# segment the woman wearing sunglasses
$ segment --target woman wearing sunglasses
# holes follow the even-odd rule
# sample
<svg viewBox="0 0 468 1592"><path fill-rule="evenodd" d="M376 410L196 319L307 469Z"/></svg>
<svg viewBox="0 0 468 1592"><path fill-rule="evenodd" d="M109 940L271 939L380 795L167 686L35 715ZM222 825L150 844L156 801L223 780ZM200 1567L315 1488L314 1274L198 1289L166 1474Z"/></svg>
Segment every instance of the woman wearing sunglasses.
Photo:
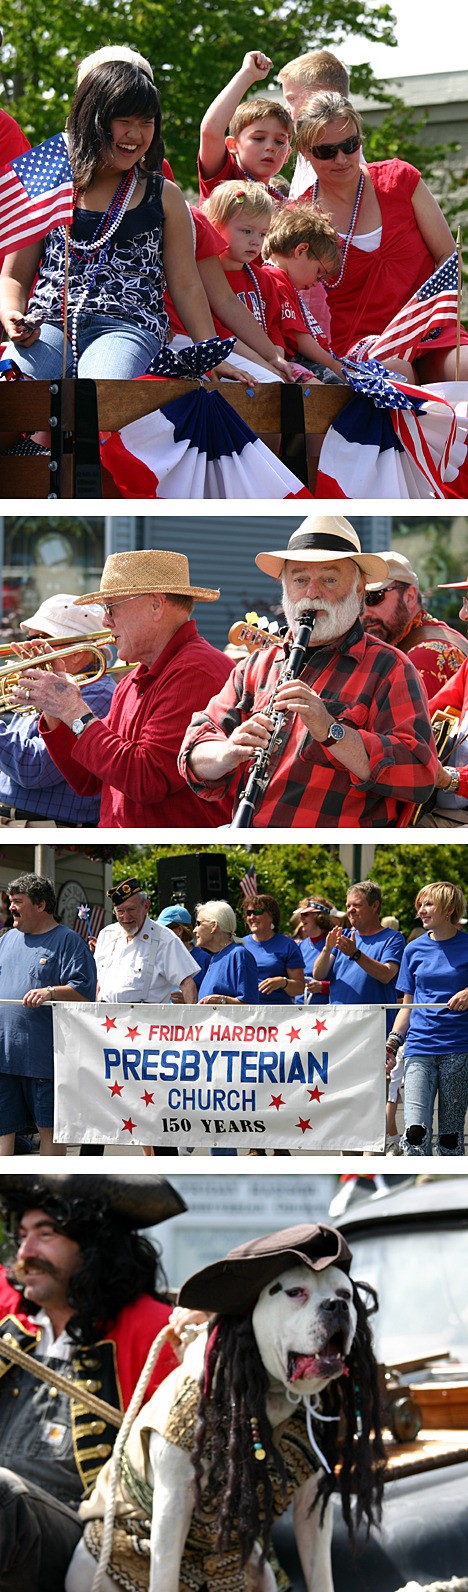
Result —
<svg viewBox="0 0 468 1592"><path fill-rule="evenodd" d="M249 932L242 942L257 962L258 976L258 990L262 1003L284 1005L293 1003L296 996L304 992L304 967L300 948L292 938L279 932L280 910L277 900L272 895L262 894L247 901L243 912Z"/></svg>
<svg viewBox="0 0 468 1592"><path fill-rule="evenodd" d="M335 354L341 357L362 337L381 332L423 283L452 255L456 245L440 207L415 167L398 159L364 164L361 146L363 123L350 102L336 93L320 93L307 103L297 127L297 147L309 161L316 177L306 195L330 218L342 240L342 259L339 274L326 286L331 318L331 345ZM416 369L419 382L450 380L455 378L456 326L448 324L429 347L430 351L417 359ZM461 379L468 379L468 336L462 327Z"/></svg>

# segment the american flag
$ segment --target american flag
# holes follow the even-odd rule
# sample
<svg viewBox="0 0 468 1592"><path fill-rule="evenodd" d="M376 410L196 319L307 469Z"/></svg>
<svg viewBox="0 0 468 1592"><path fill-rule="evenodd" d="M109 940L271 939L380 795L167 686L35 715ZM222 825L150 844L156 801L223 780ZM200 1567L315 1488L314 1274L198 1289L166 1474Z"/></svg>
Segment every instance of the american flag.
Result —
<svg viewBox="0 0 468 1592"><path fill-rule="evenodd" d="M76 932L84 938L96 938L104 925L105 909L99 906L89 907L85 902L78 908L74 926Z"/></svg>
<svg viewBox="0 0 468 1592"><path fill-rule="evenodd" d="M378 336L361 339L348 353L355 358L371 357L382 362L388 361L392 356L410 360L423 355L434 343L445 324L455 325L457 313L458 283L458 254L456 249L450 258L432 274Z"/></svg>
<svg viewBox="0 0 468 1592"><path fill-rule="evenodd" d="M253 863L240 881L240 888L243 894L246 899L253 899L257 894L257 882L256 869Z"/></svg>
<svg viewBox="0 0 468 1592"><path fill-rule="evenodd" d="M25 247L41 239L56 226L71 224L73 217L73 179L66 140L63 134L59 134L17 158L4 167L0 175L0 249L6 253Z"/></svg>

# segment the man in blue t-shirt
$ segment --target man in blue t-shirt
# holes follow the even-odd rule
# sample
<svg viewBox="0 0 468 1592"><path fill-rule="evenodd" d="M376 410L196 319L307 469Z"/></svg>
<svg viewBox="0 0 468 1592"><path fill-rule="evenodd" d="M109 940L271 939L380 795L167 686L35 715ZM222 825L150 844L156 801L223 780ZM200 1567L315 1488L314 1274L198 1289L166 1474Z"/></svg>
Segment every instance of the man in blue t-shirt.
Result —
<svg viewBox="0 0 468 1592"><path fill-rule="evenodd" d="M35 1123L39 1133L41 1154L66 1154L66 1148L53 1143L54 1089L53 1029L51 1002L67 1000L95 1000L96 970L94 959L81 936L58 923L55 893L51 881L26 872L11 882L8 887L14 927L0 939L0 1004L2 1035L0 1054L0 1157L14 1153L15 1133L28 1130Z"/></svg>
<svg viewBox="0 0 468 1592"><path fill-rule="evenodd" d="M330 980L330 1002L344 1004L397 1004L396 982L405 945L404 936L399 931L381 926L382 891L374 881L366 880L349 888L346 905L350 928L343 930L339 927L333 928L327 936L325 946L319 955L314 967L314 978ZM392 1029L395 1013L390 1010L387 1014L387 1033Z"/></svg>

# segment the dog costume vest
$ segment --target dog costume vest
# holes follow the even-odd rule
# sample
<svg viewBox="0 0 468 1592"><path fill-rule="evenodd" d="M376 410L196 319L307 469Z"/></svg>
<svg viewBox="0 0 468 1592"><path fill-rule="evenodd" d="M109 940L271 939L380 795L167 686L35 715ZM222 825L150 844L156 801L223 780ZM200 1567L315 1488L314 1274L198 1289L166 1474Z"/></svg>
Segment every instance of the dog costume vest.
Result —
<svg viewBox="0 0 468 1592"><path fill-rule="evenodd" d="M162 1431L156 1420L151 1420L151 1401L136 1419L123 1452L116 1506L117 1511L108 1574L124 1592L148 1592L150 1563L150 1525L153 1502L152 1489L147 1480L149 1445L152 1430L157 1430L169 1442L181 1448L190 1455L193 1449L199 1394L199 1381L187 1377L182 1382ZM193 1514L182 1558L179 1592L248 1592L248 1569L240 1566L238 1550L234 1547L221 1555L214 1545L219 1513L212 1503L207 1509L197 1509ZM307 1436L305 1411L302 1404L292 1410L291 1417L275 1429L275 1444L285 1466L286 1480L284 1489L273 1466L268 1466L274 1493L274 1515L278 1518L292 1501L297 1491L319 1467ZM84 1538L88 1550L95 1559L99 1559L102 1537L102 1519L91 1519L85 1525ZM85 1516L98 1495L103 1499L103 1483L108 1480L109 1468L106 1464L92 1499L80 1509ZM274 1565L280 1592L290 1587L289 1578ZM210 1458L210 1441L208 1437L207 1463Z"/></svg>

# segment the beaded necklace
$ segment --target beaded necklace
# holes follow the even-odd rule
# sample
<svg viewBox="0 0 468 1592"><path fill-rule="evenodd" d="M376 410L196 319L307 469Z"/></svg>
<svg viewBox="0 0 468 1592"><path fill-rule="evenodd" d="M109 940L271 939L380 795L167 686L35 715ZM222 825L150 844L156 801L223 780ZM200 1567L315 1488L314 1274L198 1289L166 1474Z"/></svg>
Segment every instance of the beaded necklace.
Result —
<svg viewBox="0 0 468 1592"><path fill-rule="evenodd" d="M284 192L275 187L273 183L269 182L261 185L267 188L266 189L269 195L282 203L285 203L285 196ZM257 179L250 174L247 170L242 167L239 167L242 176L245 180L253 182L261 182L263 179Z"/></svg>
<svg viewBox="0 0 468 1592"><path fill-rule="evenodd" d="M351 218L344 242L341 266L339 274L336 280L331 282L327 280L326 284L327 292L334 290L341 284L345 270L349 248L353 238L357 222L360 205L364 187L364 174L361 169L356 197ZM313 205L317 204L319 189L319 178L317 178L313 189L312 199Z"/></svg>
<svg viewBox="0 0 468 1592"><path fill-rule="evenodd" d="M100 217L92 239L83 241L70 239L69 246L71 254L77 258L89 256L93 269L85 285L79 300L72 313L70 336L73 356L73 375L76 374L78 359L78 318L103 264L107 259L111 242L129 205L137 184L136 168L131 168L122 178L105 213ZM64 287L62 305L62 318L64 319Z"/></svg>
<svg viewBox="0 0 468 1592"><path fill-rule="evenodd" d="M252 312L257 320L259 320L266 334L269 335L268 331L264 305L261 294L260 287L254 272L248 264L244 262L244 269L249 276L253 284L255 291L255 296L258 308L258 314L256 314L255 309Z"/></svg>

